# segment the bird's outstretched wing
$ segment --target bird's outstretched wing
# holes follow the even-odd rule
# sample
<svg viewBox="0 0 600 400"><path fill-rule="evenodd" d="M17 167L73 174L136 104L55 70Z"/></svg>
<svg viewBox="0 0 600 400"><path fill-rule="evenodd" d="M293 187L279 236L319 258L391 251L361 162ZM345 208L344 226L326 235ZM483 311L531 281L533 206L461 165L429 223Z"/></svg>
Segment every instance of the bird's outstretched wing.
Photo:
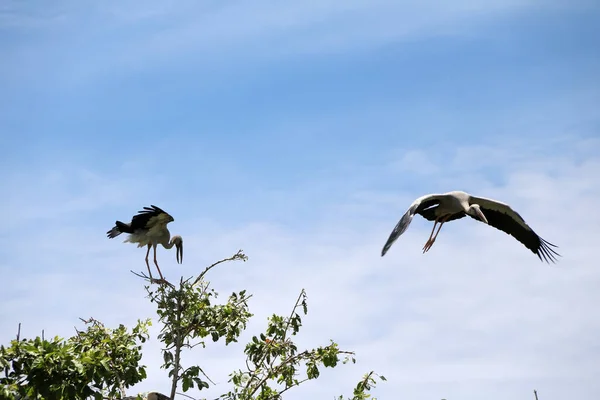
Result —
<svg viewBox="0 0 600 400"><path fill-rule="evenodd" d="M138 214L134 215L130 224L132 230L145 229L150 229L157 224L161 223L165 225L173 220L172 216L171 216L163 210L156 206L152 205L149 207L143 207L143 210L139 211Z"/></svg>
<svg viewBox="0 0 600 400"><path fill-rule="evenodd" d="M382 250L381 256L383 257L398 237L404 233L410 224L415 214L429 214L433 215L433 208L440 203L440 199L442 195L436 194L430 194L421 197L415 200L396 225L390 235Z"/></svg>
<svg viewBox="0 0 600 400"><path fill-rule="evenodd" d="M556 260L556 256L561 256L551 247L558 247L546 241L536 234L530 226L525 221L520 214L515 211L507 204L491 199L471 196L470 203L479 205L488 222L488 224L512 236L538 256L540 260L554 263Z"/></svg>

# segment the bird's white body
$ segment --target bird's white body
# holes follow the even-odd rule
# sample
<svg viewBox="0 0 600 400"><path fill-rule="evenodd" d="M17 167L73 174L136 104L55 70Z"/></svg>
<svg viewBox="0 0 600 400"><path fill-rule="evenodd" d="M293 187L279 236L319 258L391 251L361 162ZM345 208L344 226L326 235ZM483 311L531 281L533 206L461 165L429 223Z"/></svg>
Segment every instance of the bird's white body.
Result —
<svg viewBox="0 0 600 400"><path fill-rule="evenodd" d="M467 193L459 191L453 191L437 196L440 201L439 205L436 210L436 215L443 216L441 215L452 214L461 211L467 212L470 206L469 201L468 203L469 196Z"/></svg>
<svg viewBox="0 0 600 400"><path fill-rule="evenodd" d="M148 224L150 229L139 229L128 235L124 242L133 243L137 243L139 248L152 244L162 244L163 246L168 245L170 238L170 232L166 226L170 222L164 214L151 218ZM172 244L171 246L167 248L172 248Z"/></svg>
<svg viewBox="0 0 600 400"><path fill-rule="evenodd" d="M159 244L167 249L171 249L175 243L174 240L178 237L175 236L171 239L169 230L165 228L163 229L154 231L150 230L146 232L138 231L128 235L128 236L124 241L124 243L137 243L137 247L144 247L150 245L154 246Z"/></svg>

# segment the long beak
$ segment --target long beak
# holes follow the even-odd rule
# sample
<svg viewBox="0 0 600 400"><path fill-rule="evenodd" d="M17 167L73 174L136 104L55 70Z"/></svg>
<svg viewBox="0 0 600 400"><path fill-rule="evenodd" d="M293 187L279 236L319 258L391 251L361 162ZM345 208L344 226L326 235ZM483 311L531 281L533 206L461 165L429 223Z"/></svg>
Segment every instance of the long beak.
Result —
<svg viewBox="0 0 600 400"><path fill-rule="evenodd" d="M487 218L485 216L482 211L478 208L477 209L477 213L481 220L483 222L487 224L488 224Z"/></svg>
<svg viewBox="0 0 600 400"><path fill-rule="evenodd" d="M176 256L177 262L181 264L183 260L183 242L182 242L176 246Z"/></svg>

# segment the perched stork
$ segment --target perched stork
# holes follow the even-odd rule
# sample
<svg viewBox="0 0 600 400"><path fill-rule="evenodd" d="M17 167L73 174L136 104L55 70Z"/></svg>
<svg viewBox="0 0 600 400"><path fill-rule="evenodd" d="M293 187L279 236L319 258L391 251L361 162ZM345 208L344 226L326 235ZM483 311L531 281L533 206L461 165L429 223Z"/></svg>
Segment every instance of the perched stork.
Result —
<svg viewBox="0 0 600 400"><path fill-rule="evenodd" d="M381 256L383 257L398 237L404 233L410 224L415 214L419 214L429 221L435 221L430 236L423 248L423 253L427 252L433 245L444 223L462 218L466 215L505 232L519 241L538 256L541 261L554 262L559 254L550 247L557 247L546 241L536 234L520 215L507 204L491 199L476 197L461 191L453 191L443 194L431 194L423 196L414 201L392 231L382 250ZM440 224L435 236L433 235L435 228L438 223Z"/></svg>
<svg viewBox="0 0 600 400"><path fill-rule="evenodd" d="M167 228L167 224L174 221L173 217L158 207L151 205L151 207L146 207L136 215L133 216L129 224L120 221L116 221L115 226L107 232L108 238L113 238L123 233L129 233L128 238L123 242L137 243L139 247L147 246L147 251L145 260L148 268L150 280L152 276L149 265L148 260L150 249L154 248L154 262L158 270L161 279L164 279L157 262L156 255L156 250L158 243L167 249L171 249L175 244L176 248L176 258L178 263L182 263L183 257L183 241L181 236L177 235L170 238L170 233Z"/></svg>

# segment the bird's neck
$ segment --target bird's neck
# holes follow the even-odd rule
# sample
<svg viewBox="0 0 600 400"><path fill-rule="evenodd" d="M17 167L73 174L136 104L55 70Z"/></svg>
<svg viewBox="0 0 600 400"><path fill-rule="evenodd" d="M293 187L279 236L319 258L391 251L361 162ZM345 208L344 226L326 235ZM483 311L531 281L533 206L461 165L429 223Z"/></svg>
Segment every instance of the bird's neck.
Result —
<svg viewBox="0 0 600 400"><path fill-rule="evenodd" d="M167 249L171 249L174 246L175 242L174 238L172 238L169 242L165 243L162 243L163 247Z"/></svg>

